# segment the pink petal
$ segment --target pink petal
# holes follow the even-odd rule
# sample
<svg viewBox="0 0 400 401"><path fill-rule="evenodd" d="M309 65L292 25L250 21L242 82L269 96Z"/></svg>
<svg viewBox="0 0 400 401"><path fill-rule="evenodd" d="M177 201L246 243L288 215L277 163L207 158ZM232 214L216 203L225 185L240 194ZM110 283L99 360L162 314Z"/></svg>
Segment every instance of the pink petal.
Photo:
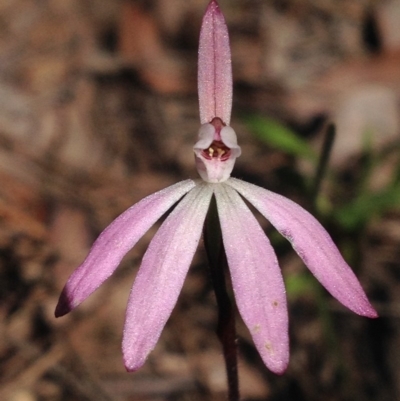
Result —
<svg viewBox="0 0 400 401"><path fill-rule="evenodd" d="M163 328L175 305L194 254L198 245L212 193L212 187L204 184L199 184L181 201L161 226L151 242L145 255L131 291L127 309L122 348L126 367L128 371L135 371L143 365L149 353L155 346Z"/></svg>
<svg viewBox="0 0 400 401"><path fill-rule="evenodd" d="M241 147L238 145L237 140L237 136L234 130L229 126L226 126L221 129L221 141L230 149L232 153L232 157L236 158L240 156L241 154Z"/></svg>
<svg viewBox="0 0 400 401"><path fill-rule="evenodd" d="M228 32L224 17L220 10L216 1L212 0L209 4L204 15L200 34L198 66L198 86L200 113L200 120L202 124L211 122L214 117L219 117L227 125L229 125L232 105L232 80L231 57Z"/></svg>
<svg viewBox="0 0 400 401"><path fill-rule="evenodd" d="M236 191L223 183L215 187L215 193L222 232L224 246L231 274L233 287L239 311L253 338L255 344L264 362L270 370L279 374L283 373L287 366L289 357L288 322L287 308L284 283L275 253L268 239L253 215Z"/></svg>
<svg viewBox="0 0 400 401"><path fill-rule="evenodd" d="M124 256L156 221L175 203L196 185L193 180L186 180L169 187L145 198L131 207L114 220L100 235L93 245L89 254L85 260L71 275L62 292L55 313L57 317L61 316L69 312L81 303L107 279L115 270Z"/></svg>
<svg viewBox="0 0 400 401"><path fill-rule="evenodd" d="M236 190L264 215L279 232L291 242L293 247L306 265L327 290L344 305L357 314L369 317L377 317L377 313L369 302L356 276L343 258L327 232L314 217L298 205L285 197L246 182L231 178L227 183Z"/></svg>

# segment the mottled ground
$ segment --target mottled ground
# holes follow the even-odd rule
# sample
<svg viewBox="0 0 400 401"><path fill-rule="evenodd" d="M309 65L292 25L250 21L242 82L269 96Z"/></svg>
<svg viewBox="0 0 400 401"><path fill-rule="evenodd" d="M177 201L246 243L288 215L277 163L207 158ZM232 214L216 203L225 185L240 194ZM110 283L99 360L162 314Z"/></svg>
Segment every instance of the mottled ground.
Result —
<svg viewBox="0 0 400 401"><path fill-rule="evenodd" d="M0 401L97 401L226 400L224 363L215 331L217 312L203 246L199 248L175 310L148 361L138 373L127 374L123 366L120 345L126 302L140 259L157 227L152 229L127 256L113 277L74 312L56 321L53 313L59 294L68 276L85 256L98 233L122 211L150 193L188 177L196 177L192 149L199 124L196 85L197 45L200 21L208 0L0 0ZM330 173L323 183L317 212L352 266L381 317L373 321L351 314L308 279L303 265L288 245L271 232L285 277L292 285L289 290L291 359L287 372L281 378L267 371L256 352L245 328L238 316L239 372L243 400L295 401L400 400L400 213L395 192L372 200L366 209L359 205L353 214L366 210L360 223L349 227L335 220L335 211L357 197L367 175L366 194L379 191L399 176L400 86L400 1L326 0L261 1L257 0L220 1L231 33L234 80L233 124L243 150L233 174L281 193L310 208L310 203L302 177L313 175L307 163L261 141L251 131L244 118L251 114L275 118L319 149L326 121L335 121L338 127ZM267 233L272 229L260 218Z"/></svg>

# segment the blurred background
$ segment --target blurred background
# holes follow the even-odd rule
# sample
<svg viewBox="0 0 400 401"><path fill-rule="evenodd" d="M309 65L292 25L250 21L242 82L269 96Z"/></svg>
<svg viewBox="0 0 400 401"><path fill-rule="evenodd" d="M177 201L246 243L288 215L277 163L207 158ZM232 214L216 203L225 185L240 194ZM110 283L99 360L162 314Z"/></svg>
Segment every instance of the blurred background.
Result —
<svg viewBox="0 0 400 401"><path fill-rule="evenodd" d="M145 196L187 177L196 178L192 149L199 126L196 73L199 28L208 0L0 0L0 399L7 401L103 401L226 400L225 366L215 331L217 312L204 251L201 243L176 307L157 346L142 369L134 374L125 373L120 347L126 301L142 256L157 227L152 228L128 255L114 275L71 315L55 320L54 310L59 294L69 275L83 260L96 236L122 211ZM287 196L314 213L327 228L358 277L381 317L373 321L353 314L337 303L312 277L287 242L278 235L264 219L259 218L277 252L287 286L290 319L291 361L284 376L275 376L263 365L238 315L239 373L243 401L297 401L400 400L400 23L400 0L219 0L230 30L234 80L233 125L243 151L232 174ZM327 168L316 195L317 166L328 122L336 123L337 132Z"/></svg>

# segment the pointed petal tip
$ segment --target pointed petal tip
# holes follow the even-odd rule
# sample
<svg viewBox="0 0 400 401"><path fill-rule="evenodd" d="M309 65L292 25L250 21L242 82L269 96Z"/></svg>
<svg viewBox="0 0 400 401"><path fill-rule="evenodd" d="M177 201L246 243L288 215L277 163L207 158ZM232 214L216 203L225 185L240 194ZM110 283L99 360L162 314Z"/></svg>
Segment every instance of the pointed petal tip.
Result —
<svg viewBox="0 0 400 401"><path fill-rule="evenodd" d="M358 313L359 315L370 318L374 319L379 317L378 313L377 312L372 306L373 305L369 305L369 307L364 309L364 310Z"/></svg>
<svg viewBox="0 0 400 401"><path fill-rule="evenodd" d="M275 374L280 376L284 374L286 372L287 368L287 366L283 366L285 367L279 367L273 370L271 368L271 371Z"/></svg>
<svg viewBox="0 0 400 401"><path fill-rule="evenodd" d="M277 375L283 375L287 369L288 365L288 360L279 360L277 361L272 362L274 363L269 363L267 366L270 371Z"/></svg>
<svg viewBox="0 0 400 401"><path fill-rule="evenodd" d="M127 363L125 363L125 368L128 373L133 373L140 369L142 366L141 364L140 366L134 365L130 365Z"/></svg>
<svg viewBox="0 0 400 401"><path fill-rule="evenodd" d="M275 348L271 343L267 353L265 349L261 349L258 347L261 356L265 364L269 370L275 374L279 375L283 375L287 369L289 363L290 353L289 348L289 344L285 342L284 344L275 344ZM287 338L288 341L288 335Z"/></svg>
<svg viewBox="0 0 400 401"><path fill-rule="evenodd" d="M123 359L125 368L128 373L133 373L137 371L144 365L145 361L145 359L142 359L136 360L133 357L125 355L124 349L123 351L123 355L124 353Z"/></svg>
<svg viewBox="0 0 400 401"><path fill-rule="evenodd" d="M223 14L217 1L215 0L211 0L208 5L205 11L203 18L203 24L207 21L212 21L212 17L217 17L221 20L219 20L220 24L222 22L225 26L225 19Z"/></svg>
<svg viewBox="0 0 400 401"><path fill-rule="evenodd" d="M64 289L61 294L57 305L55 309L55 316L56 318L61 317L65 315L71 311L74 307L71 301L67 295L65 289Z"/></svg>
<svg viewBox="0 0 400 401"><path fill-rule="evenodd" d="M220 9L218 2L215 0L211 0L208 5L206 10L206 14L208 12L216 11L221 12Z"/></svg>
<svg viewBox="0 0 400 401"><path fill-rule="evenodd" d="M224 24L225 25L226 24L225 19L225 18L219 5L217 1L215 0L211 0L207 7L205 12L204 17L205 20L209 18L217 17L220 23Z"/></svg>
<svg viewBox="0 0 400 401"><path fill-rule="evenodd" d="M372 306L367 297L367 296L360 286L360 292L357 297L355 295L356 300L351 304L347 304L347 305L339 299L337 298L339 302L340 302L349 309L360 316L370 318L378 318L379 316L377 312L373 306Z"/></svg>
<svg viewBox="0 0 400 401"><path fill-rule="evenodd" d="M374 319L379 317L378 313L374 308L369 302L364 292L361 292L356 300L350 303L345 298L345 300L339 297L334 295L337 300L351 311L355 313L360 316Z"/></svg>
<svg viewBox="0 0 400 401"><path fill-rule="evenodd" d="M69 312L64 309L65 308L59 307L59 304L58 304L55 310L54 316L56 317L54 318L58 318L63 316Z"/></svg>

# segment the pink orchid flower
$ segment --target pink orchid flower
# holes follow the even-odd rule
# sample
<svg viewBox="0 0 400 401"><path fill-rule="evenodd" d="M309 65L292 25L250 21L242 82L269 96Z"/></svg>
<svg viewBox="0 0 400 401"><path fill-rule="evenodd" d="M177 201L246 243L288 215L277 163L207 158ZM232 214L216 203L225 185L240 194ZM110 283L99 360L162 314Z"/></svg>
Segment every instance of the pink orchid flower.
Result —
<svg viewBox="0 0 400 401"><path fill-rule="evenodd" d="M234 293L239 311L263 360L269 369L279 374L287 368L289 357L288 317L284 283L275 253L267 237L242 198L246 199L285 237L290 241L294 249L311 271L327 290L344 305L357 314L369 317L377 317L354 273L344 260L328 234L315 218L297 204L282 196L230 176L236 159L241 153L234 130L229 126L232 102L232 80L230 48L227 27L216 0L211 0L203 18L200 38L198 72L198 83L201 125L194 151L197 168L202 180L185 180L147 197L120 215L101 233L84 262L72 274L65 286L56 309L56 316L62 316L76 307L100 286L115 270L125 255L155 222L175 204L177 204L156 233L145 254L133 285L128 302L122 345L125 364L128 371L135 371L141 367L156 343L176 303L186 275L199 242L211 198L215 195L225 251L232 279Z"/></svg>

